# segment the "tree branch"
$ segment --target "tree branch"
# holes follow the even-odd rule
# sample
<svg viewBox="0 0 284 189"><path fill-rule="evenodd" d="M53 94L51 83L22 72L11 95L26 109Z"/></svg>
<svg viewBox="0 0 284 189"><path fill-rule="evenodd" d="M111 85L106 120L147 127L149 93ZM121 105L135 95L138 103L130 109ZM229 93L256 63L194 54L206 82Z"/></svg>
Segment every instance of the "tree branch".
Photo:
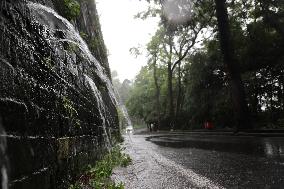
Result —
<svg viewBox="0 0 284 189"><path fill-rule="evenodd" d="M191 44L189 45L181 57L180 55L179 58L173 65L171 69L172 72L178 64L185 58L191 48L196 44L196 40L200 31L204 28L202 27L200 27L197 31L193 30L195 35L193 39ZM180 53L181 55L181 52Z"/></svg>

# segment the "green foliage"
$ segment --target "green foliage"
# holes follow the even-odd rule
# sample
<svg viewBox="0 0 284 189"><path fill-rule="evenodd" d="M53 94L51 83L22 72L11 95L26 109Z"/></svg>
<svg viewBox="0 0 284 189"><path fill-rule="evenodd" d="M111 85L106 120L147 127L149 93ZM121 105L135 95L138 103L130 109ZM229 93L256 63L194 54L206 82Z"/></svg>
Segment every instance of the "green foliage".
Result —
<svg viewBox="0 0 284 189"><path fill-rule="evenodd" d="M115 146L111 151L111 152L107 154L99 161L98 161L94 167L89 166L89 170L87 170L85 174L81 176L79 180L74 184L70 185L69 189L82 189L88 187L88 188L101 189L124 189L124 187L123 183L115 184L112 180L111 182L110 177L111 175L114 167L120 166L124 167L128 166L131 162L132 161L129 155L126 154L121 152L122 150L119 146Z"/></svg>
<svg viewBox="0 0 284 189"><path fill-rule="evenodd" d="M145 120L145 121L151 117L151 110L153 109L154 101L153 97L154 95L154 84L152 80L152 76L150 71L147 67L143 67L140 72L136 77L133 87L133 89L130 93L130 97L127 102L126 104L130 114L132 117L136 117Z"/></svg>
<svg viewBox="0 0 284 189"><path fill-rule="evenodd" d="M138 13L136 17L144 19L152 16L161 15L161 20L158 30L147 45L148 59L148 65L141 69L134 82L127 101L127 106L132 117L142 119L146 122L151 121L157 121L157 104L155 100L156 90L153 74L155 68L157 68L161 115L163 125L168 122L167 114L169 110L168 93L168 73L167 66L174 63L186 51L185 57L181 61L180 68L172 66L173 94L173 102L177 105L174 109L176 126L184 129L201 128L205 120L211 120L216 128L232 128L236 123L232 98L232 90L230 86L230 79L223 61L218 36L216 32L217 24L213 0L195 1L190 19L185 22L172 24L162 12L161 0L148 0L157 4L144 12ZM284 57L283 53L284 47L284 4L280 1L257 1L251 0L245 1L237 0L227 2L231 35L235 50L234 60L240 66L248 103L255 128L272 128L283 127L284 103ZM183 50L192 44L195 34L203 25L208 33L204 35L201 30L198 39L202 42L192 51ZM188 1L172 1L172 9L177 8L181 11L185 9ZM133 48L131 53L139 55L139 51ZM177 106L179 99L181 106ZM181 85L179 86L179 76Z"/></svg>
<svg viewBox="0 0 284 189"><path fill-rule="evenodd" d="M81 124L79 123L81 123L79 119L77 119L78 113L76 109L75 110L74 105L72 101L65 96L63 96L62 99L62 103L66 113L67 113L68 116L71 121L74 125L76 127L80 128Z"/></svg>
<svg viewBox="0 0 284 189"><path fill-rule="evenodd" d="M157 113L155 110L156 103L155 98L155 86L153 78L153 71L151 67L147 66L141 68L139 73L136 77L129 94L129 96L126 101L126 105L128 109L130 115L133 120L142 120L146 122L153 120L157 120ZM167 97L166 68L162 66L158 70L159 82L160 86L161 94L160 100L163 105L167 105ZM161 112L164 117L166 116L167 112L167 108L164 106Z"/></svg>
<svg viewBox="0 0 284 189"><path fill-rule="evenodd" d="M232 123L229 120L233 121L231 113L232 111L229 105L232 104L228 88L226 75L224 69L220 63L215 61L212 57L208 57L208 54L214 53L209 51L206 53L198 53L190 58L191 64L186 65L185 80L186 80L185 87L185 96L187 97L184 104L183 109L188 115L188 127L193 128L202 128L204 121L209 120L215 123L216 127L232 127Z"/></svg>
<svg viewBox="0 0 284 189"><path fill-rule="evenodd" d="M80 4L75 0L64 0L64 15L68 20L72 20L78 17L80 13Z"/></svg>
<svg viewBox="0 0 284 189"><path fill-rule="evenodd" d="M81 31L80 34L81 37L85 40L87 40L88 36L89 35Z"/></svg>

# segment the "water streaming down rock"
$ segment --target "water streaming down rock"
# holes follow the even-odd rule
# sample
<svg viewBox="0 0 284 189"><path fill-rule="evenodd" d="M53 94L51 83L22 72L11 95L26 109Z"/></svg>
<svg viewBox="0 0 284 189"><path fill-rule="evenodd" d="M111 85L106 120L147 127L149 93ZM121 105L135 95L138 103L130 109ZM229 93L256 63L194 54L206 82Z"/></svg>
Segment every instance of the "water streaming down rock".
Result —
<svg viewBox="0 0 284 189"><path fill-rule="evenodd" d="M35 21L47 27L46 34L47 39L52 45L56 45L66 42L79 48L80 53L85 60L84 62L95 66L95 70L96 74L99 78L107 87L108 94L113 104L117 104L116 97L115 99L113 87L110 80L107 75L104 69L92 54L89 49L87 44L81 37L72 24L66 19L61 16L52 9L43 5L36 3L29 2L28 5L31 9L35 17ZM110 132L107 131L107 125L108 118L107 109L104 103L101 93L97 87L95 82L94 82L90 75L84 74L86 80L89 84L93 92L97 102L99 113L101 117L102 121L102 127L104 134L107 146L110 147L111 145L110 140L111 142L111 137ZM64 35L64 39L61 39L56 36L57 32L62 32ZM75 73L79 71L75 68L73 68Z"/></svg>
<svg viewBox="0 0 284 189"><path fill-rule="evenodd" d="M126 107L122 100L118 91L116 91L118 90L114 88L114 90L115 96L117 100L116 102L118 107L121 111L127 123L128 124L124 126L128 127L127 126L133 127L133 125L129 115ZM121 129L123 129L122 127Z"/></svg>
<svg viewBox="0 0 284 189"><path fill-rule="evenodd" d="M129 115L126 107L121 98L119 93L115 87L114 90L114 91L116 99L117 108L119 108L120 112L121 110L123 116L126 121L126 126L123 120L120 120L120 127L121 127L120 129L121 131L127 127L132 127L133 130L133 125Z"/></svg>
<svg viewBox="0 0 284 189"><path fill-rule="evenodd" d="M30 2L29 1L28 5L33 11L37 18L36 20L40 22L41 22L41 24L47 25L49 30L50 29L54 31L54 32L58 31L62 31L65 35L65 39L59 39L55 38L55 39L50 38L51 42L68 42L76 45L83 53L88 60L89 61L95 65L96 69L96 73L99 77L107 86L111 99L114 104L117 104L117 101L114 92L113 86L109 78L104 69L94 56L92 54L89 49L87 44L86 43L75 29L74 27L68 20L61 16L52 9L41 4ZM62 22L62 24L60 28L54 24L54 19L58 20Z"/></svg>
<svg viewBox="0 0 284 189"><path fill-rule="evenodd" d="M37 21L42 24L47 25L49 30L45 32L49 34L48 36L51 43L60 43L65 42L70 43L77 46L90 64L94 64L96 68L96 73L99 77L101 81L103 81L106 85L108 90L108 94L113 103L122 110L124 116L127 121L128 125L132 125L131 121L126 108L124 104L120 103L120 102L115 95L115 91L110 79L107 75L105 70L102 66L92 54L89 49L86 43L70 22L61 16L52 9L37 3L28 2L28 6L32 9ZM97 87L95 82L91 78L91 77L85 74L86 81L88 82L94 93L96 98L98 107L102 120L103 124L103 128L105 136L107 136L106 142L110 147L110 140L111 136L109 131L107 131L106 124L109 120L104 118L108 115L106 111L108 111L104 104L100 90ZM64 39L60 39L50 35L50 29L54 34L57 30L65 33ZM62 23L56 25L54 21L55 19L60 21ZM77 70L74 72L78 72Z"/></svg>
<svg viewBox="0 0 284 189"><path fill-rule="evenodd" d="M129 115L127 110L124 104L121 103L119 106L121 109L127 122L128 126L133 126L132 123L132 122Z"/></svg>
<svg viewBox="0 0 284 189"><path fill-rule="evenodd" d="M110 132L107 132L106 127L106 121L105 117L107 116L106 110L107 111L105 106L103 102L101 94L93 80L88 76L86 74L85 77L87 81L92 89L96 97L97 101L97 105L99 109L100 115L103 121L103 126L104 134L106 135L105 139L106 137L106 142L109 148L111 146L110 141L110 136L108 136L108 133Z"/></svg>
<svg viewBox="0 0 284 189"><path fill-rule="evenodd" d="M3 118L4 127L7 134L5 139L7 143L6 153L9 158L9 188L38 188L39 183L42 189L53 188L66 188L80 173L85 165L94 163L100 156L115 140L119 130L115 99L111 83L105 72L105 62L99 63L96 58L102 59L98 53L91 52L73 25L77 27L81 17L71 23L56 13L53 9L60 11L51 0L33 0L33 2L47 3L51 8L38 4L20 0L1 0L0 6L0 114ZM7 165L0 172L1 184L6 185L6 179ZM90 12L95 10L85 6L84 11L85 18L92 19ZM97 33L98 27L92 28L88 36L96 39L96 35L90 35ZM86 3L91 1L83 1L79 3ZM102 45L101 41L98 46Z"/></svg>

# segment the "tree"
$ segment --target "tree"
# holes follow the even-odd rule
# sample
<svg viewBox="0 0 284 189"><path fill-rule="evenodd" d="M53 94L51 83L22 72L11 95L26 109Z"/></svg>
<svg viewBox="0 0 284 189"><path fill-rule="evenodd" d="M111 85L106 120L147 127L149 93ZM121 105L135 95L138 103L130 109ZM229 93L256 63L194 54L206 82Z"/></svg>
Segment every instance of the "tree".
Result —
<svg viewBox="0 0 284 189"><path fill-rule="evenodd" d="M133 88L130 93L130 98L127 99L126 105L129 111L130 115L134 118L139 119L143 119L145 123L152 119L155 115L153 114L155 109L154 107L155 103L155 99L153 97L155 96L155 92L154 84L152 78L152 74L147 66L144 67L142 67L139 73L136 77L133 86Z"/></svg>
<svg viewBox="0 0 284 189"><path fill-rule="evenodd" d="M238 130L250 129L252 125L261 128L274 128L284 125L284 63L284 40L282 31L284 18L282 1L252 0L245 1L239 0L229 1L205 0L187 4L188 0L167 1L157 0L158 6L148 10L141 16L145 18L150 15L158 14L161 18L159 29L147 47L149 55L148 66L140 72L133 91L141 91L131 94L135 100L141 98L138 102L143 102L142 108L138 107L147 119L161 119L161 128L167 128L169 122L177 128L200 128L205 120L211 120L215 126L221 128L234 126ZM202 35L202 30L198 33L195 43L199 42L197 46L190 47L194 38L191 34L202 26L206 29L208 35ZM236 120L231 118L234 113ZM137 84L143 81L143 85ZM137 102L138 106L142 104Z"/></svg>
<svg viewBox="0 0 284 189"><path fill-rule="evenodd" d="M238 62L236 61L234 49L231 38L228 18L228 14L226 6L226 0L215 0L216 8L216 12L218 24L220 43L221 48L224 58L224 63L226 64L228 72L230 76L233 101L234 106L236 113L237 126L236 129L239 130L247 129L251 129L252 127L250 120L249 112L248 107L246 100L245 93L239 69Z"/></svg>
<svg viewBox="0 0 284 189"><path fill-rule="evenodd" d="M147 50L149 54L150 58L149 61L150 67L153 67L153 77L155 85L156 93L155 92L156 104L156 108L158 119L157 128L155 129L159 129L161 125L161 112L160 107L161 109L160 98L160 91L159 78L157 72L157 64L159 53L159 48L160 42L159 37L158 35L154 35L151 40L148 44L147 46Z"/></svg>

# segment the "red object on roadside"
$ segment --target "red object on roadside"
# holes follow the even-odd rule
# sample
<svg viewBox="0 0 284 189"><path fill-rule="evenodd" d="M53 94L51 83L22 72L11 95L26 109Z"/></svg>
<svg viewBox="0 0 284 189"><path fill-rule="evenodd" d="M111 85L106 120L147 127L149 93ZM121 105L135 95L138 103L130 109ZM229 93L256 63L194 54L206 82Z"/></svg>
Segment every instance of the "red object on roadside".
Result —
<svg viewBox="0 0 284 189"><path fill-rule="evenodd" d="M206 121L204 125L204 128L207 129L213 129L213 125L212 122Z"/></svg>

